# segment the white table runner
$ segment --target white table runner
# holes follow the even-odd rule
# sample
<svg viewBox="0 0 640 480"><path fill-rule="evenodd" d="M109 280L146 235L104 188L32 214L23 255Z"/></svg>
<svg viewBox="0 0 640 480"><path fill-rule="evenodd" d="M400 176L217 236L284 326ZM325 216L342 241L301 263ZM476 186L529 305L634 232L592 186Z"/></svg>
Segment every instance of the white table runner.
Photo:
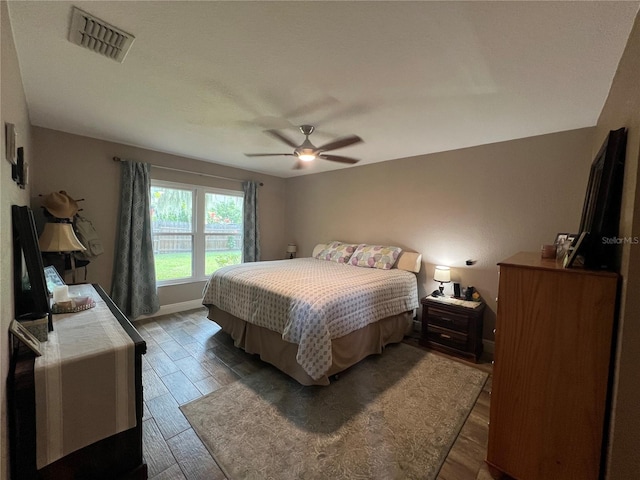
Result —
<svg viewBox="0 0 640 480"><path fill-rule="evenodd" d="M42 356L36 357L34 370L36 405L36 443L37 469L41 468L74 451L132 427L136 426L134 368L134 343L115 317L105 302L91 285L79 285L68 288L71 295L88 295L95 301L96 307L76 313L53 315L54 332L49 332L48 341L41 343Z"/></svg>

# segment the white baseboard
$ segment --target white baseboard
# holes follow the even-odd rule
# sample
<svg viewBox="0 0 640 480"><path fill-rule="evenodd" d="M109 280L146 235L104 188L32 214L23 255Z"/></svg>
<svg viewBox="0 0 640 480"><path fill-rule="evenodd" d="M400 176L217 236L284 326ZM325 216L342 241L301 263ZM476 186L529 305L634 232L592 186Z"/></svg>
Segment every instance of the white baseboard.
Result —
<svg viewBox="0 0 640 480"><path fill-rule="evenodd" d="M206 308L202 305L202 301L203 300L199 299L194 300L166 305L162 305L159 310L155 313L151 315L142 315L138 317L133 321L135 321L152 318L156 317L195 309L200 308Z"/></svg>

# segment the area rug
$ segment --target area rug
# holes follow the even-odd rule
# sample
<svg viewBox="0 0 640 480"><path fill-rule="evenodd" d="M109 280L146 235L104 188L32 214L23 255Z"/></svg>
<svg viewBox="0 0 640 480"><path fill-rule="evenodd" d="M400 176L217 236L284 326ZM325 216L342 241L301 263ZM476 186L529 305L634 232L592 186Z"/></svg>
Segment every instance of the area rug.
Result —
<svg viewBox="0 0 640 480"><path fill-rule="evenodd" d="M304 387L270 366L181 407L192 426L228 478L232 480L263 479L434 479L438 472L487 379L487 374L470 366L403 344L388 346L382 355L371 356L345 372L327 387Z"/></svg>

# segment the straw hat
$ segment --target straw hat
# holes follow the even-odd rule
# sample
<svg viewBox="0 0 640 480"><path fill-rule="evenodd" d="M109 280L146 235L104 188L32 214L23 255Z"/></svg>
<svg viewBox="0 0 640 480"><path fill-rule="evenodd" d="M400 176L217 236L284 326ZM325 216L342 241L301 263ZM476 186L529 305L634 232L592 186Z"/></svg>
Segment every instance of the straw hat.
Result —
<svg viewBox="0 0 640 480"><path fill-rule="evenodd" d="M67 195L66 191L58 191L45 196L42 202L42 206L52 215L57 218L72 218L79 210L77 202L69 196Z"/></svg>

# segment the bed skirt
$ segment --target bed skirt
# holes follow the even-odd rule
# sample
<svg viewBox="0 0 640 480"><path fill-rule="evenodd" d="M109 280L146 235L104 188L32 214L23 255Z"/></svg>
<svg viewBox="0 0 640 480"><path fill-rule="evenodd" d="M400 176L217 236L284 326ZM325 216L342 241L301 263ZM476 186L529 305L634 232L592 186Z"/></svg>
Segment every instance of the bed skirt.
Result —
<svg viewBox="0 0 640 480"><path fill-rule="evenodd" d="M273 365L303 385L328 385L330 376L334 375L357 363L369 355L381 353L386 344L401 342L406 334L410 332L412 325L413 312L410 311L380 320L332 341L332 366L322 377L314 381L296 361L298 345L283 340L280 333L244 321L214 306L209 306L208 318L216 323L233 338L235 346L251 354L258 354L262 360Z"/></svg>

